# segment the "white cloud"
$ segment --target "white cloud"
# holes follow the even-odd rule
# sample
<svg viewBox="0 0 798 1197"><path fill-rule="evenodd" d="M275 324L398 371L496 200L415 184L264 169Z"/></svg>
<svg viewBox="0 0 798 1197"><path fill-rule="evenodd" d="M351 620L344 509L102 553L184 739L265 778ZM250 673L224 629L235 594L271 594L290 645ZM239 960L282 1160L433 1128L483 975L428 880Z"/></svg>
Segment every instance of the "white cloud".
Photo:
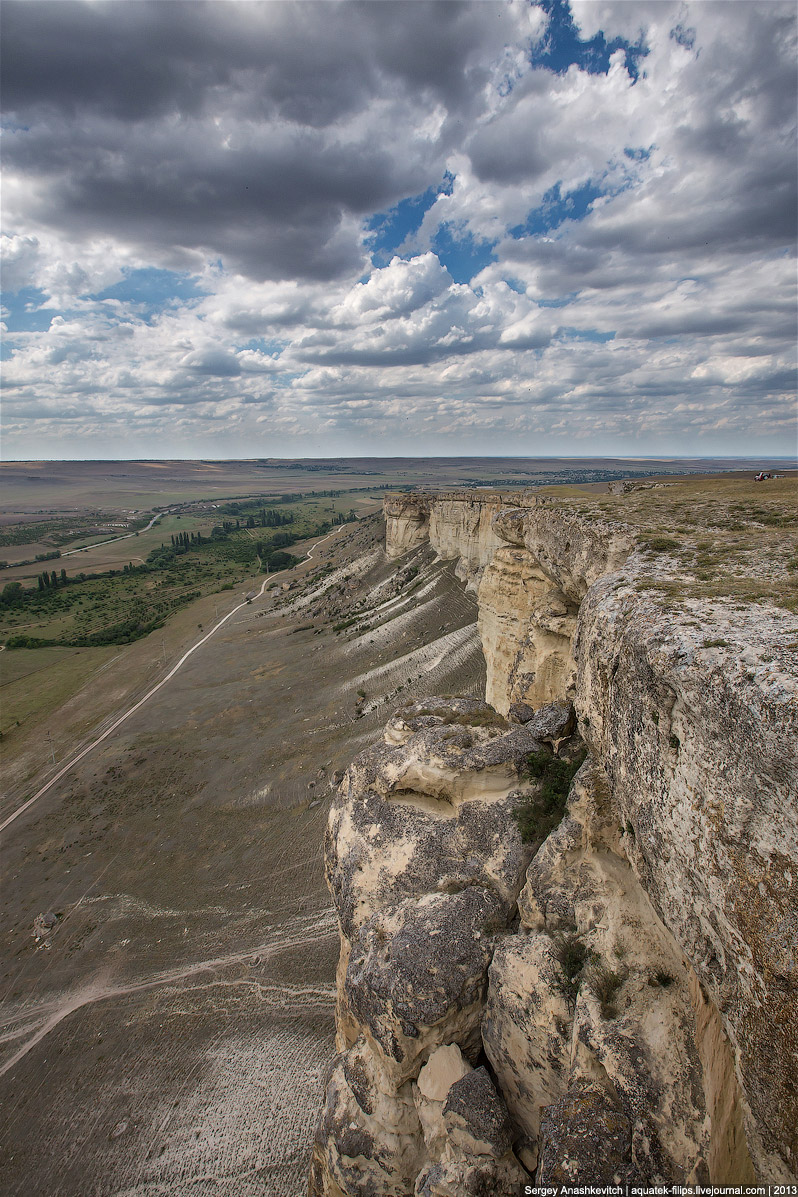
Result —
<svg viewBox="0 0 798 1197"><path fill-rule="evenodd" d="M9 143L5 288L40 290L48 312L62 312L44 330L7 334L14 355L5 365L7 445L29 445L30 429L54 450L64 421L87 438L124 434L155 450L171 436L195 445L222 437L231 452L251 451L266 429L292 452L406 445L417 435L417 450L528 451L575 436L609 447L645 442L646 451L690 451L699 437L745 453L756 435L779 448L793 415L795 171L794 11L788 5L573 2L572 10L584 36L643 38L648 51L634 82L618 49L607 74L529 68L528 52L546 27L543 13L522 3L337 6L256 4L200 6L180 37L170 7L119 3L130 24L125 60L115 75L102 67L102 45L86 44L87 74L73 45L59 57L57 33L84 12L82 5L54 7L48 36L27 52L53 68L35 81L14 66L9 89L17 122ZM372 215L440 183L446 170L455 177L387 265L371 265L365 225ZM193 272L201 295L163 305L90 298L147 265ZM494 245L495 260L468 284L455 282L433 247L443 226ZM557 185L563 197L589 181L604 192L587 214L550 207L554 227L527 236L511 234ZM155 24L173 37L146 60ZM31 313L4 316L12 329Z"/></svg>

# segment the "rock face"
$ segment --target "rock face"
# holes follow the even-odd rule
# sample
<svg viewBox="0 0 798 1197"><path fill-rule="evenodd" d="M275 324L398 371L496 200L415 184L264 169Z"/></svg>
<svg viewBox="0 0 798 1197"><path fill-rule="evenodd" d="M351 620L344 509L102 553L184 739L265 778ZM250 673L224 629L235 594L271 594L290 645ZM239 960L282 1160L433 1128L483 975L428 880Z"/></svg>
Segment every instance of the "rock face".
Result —
<svg viewBox="0 0 798 1197"><path fill-rule="evenodd" d="M427 495L403 494L390 496L385 499L384 506L386 521L386 554L389 559L395 559L421 544L426 543L429 539L429 527L430 499Z"/></svg>
<svg viewBox="0 0 798 1197"><path fill-rule="evenodd" d="M328 880L340 921L338 1048L314 1148L312 1195L515 1193L519 1183L703 1183L789 1182L798 1179L798 983L798 751L794 619L765 608L699 600L668 607L655 589L665 574L635 551L632 530L525 496L501 499L412 495L386 500L389 555L398 556L428 538L441 555L462 554L463 573L478 585L480 631L487 661L489 705L468 699L426 699L395 713L381 743L351 765L331 814L327 847ZM542 804L547 785L582 742L588 753L570 788L564 816L534 853L520 840L514 812L526 792Z"/></svg>
<svg viewBox="0 0 798 1197"><path fill-rule="evenodd" d="M798 708L795 701L795 678L776 666L756 676L742 662L750 643L767 644L768 632L757 609L738 612L720 647L704 647L705 639L678 616L666 617L638 593L607 579L593 588L580 609L578 707L590 721L584 732L607 771L620 824L625 828L625 852L648 897L695 971L703 996L720 1013L741 1083L746 1135L759 1177L793 1179L798 1163L796 1064L798 1057L798 859L798 753Z"/></svg>
<svg viewBox="0 0 798 1197"><path fill-rule="evenodd" d="M575 684L575 665L571 646L576 622L577 607L545 574L527 549L507 546L498 549L483 572L479 586L479 630L485 654L487 669L486 699L506 715L512 705L523 701L534 707L560 696L573 697Z"/></svg>
<svg viewBox="0 0 798 1197"><path fill-rule="evenodd" d="M498 493L484 494L472 491L444 492L434 496L414 493L389 496L385 498L386 529L386 552L389 559L394 559L427 540L443 560L458 560L458 576L470 583L474 584L497 548L502 544L501 536L494 528L494 518L503 510L504 500ZM533 502L520 493L513 496L514 503Z"/></svg>

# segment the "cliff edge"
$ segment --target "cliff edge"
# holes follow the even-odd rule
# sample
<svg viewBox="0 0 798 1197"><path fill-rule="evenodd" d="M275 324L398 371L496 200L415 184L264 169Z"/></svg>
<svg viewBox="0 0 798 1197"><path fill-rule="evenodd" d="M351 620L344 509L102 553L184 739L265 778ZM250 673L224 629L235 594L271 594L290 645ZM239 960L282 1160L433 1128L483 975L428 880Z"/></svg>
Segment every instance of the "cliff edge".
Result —
<svg viewBox="0 0 798 1197"><path fill-rule="evenodd" d="M328 880L339 918L338 1047L316 1140L310 1190L315 1196L515 1194L520 1182L778 1183L798 1179L798 763L798 659L792 478L760 497L748 484L674 484L618 496L404 495L386 499L387 555L395 559L427 539L441 557L458 558L463 578L478 592L480 633L487 665L487 700L416 698L395 714L380 743L352 763L331 811L326 852Z"/></svg>

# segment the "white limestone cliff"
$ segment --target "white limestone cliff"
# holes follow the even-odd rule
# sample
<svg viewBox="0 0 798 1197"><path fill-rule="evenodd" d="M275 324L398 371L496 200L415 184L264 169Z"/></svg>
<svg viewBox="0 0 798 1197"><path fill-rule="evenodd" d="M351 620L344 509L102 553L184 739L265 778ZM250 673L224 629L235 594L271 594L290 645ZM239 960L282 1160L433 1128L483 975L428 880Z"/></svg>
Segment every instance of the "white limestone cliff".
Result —
<svg viewBox="0 0 798 1197"><path fill-rule="evenodd" d="M511 1193L521 1177L544 1183L627 1180L692 1183L794 1182L798 1177L798 732L794 619L771 608L698 598L669 608L652 586L664 575L636 551L634 531L532 496L399 496L386 501L388 556L398 557L427 538L442 557L462 554L462 575L478 587L479 626L488 669L487 706L468 700L427 700L396 714L381 745L354 762L331 814L327 853L330 885L341 925L339 1049L314 1150L313 1195ZM513 810L529 782L524 759L547 746L567 759L583 741L588 755L571 788L565 817L532 854L519 838ZM570 737L568 700L574 700L580 736Z"/></svg>

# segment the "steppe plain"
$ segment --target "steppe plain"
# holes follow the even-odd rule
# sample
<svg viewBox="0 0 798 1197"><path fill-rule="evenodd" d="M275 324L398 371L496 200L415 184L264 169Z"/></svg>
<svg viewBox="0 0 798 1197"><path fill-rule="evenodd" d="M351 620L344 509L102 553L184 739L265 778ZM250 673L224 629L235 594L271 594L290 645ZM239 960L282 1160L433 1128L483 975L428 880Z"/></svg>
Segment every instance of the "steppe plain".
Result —
<svg viewBox="0 0 798 1197"><path fill-rule="evenodd" d="M176 660L231 609L241 607L157 694L5 829L2 848L2 962L0 966L0 1104L4 1110L0 1162L2 1192L21 1195L272 1194L287 1197L302 1193L324 1070L332 1050L336 928L323 877L323 832L334 779L408 695L481 692L485 682L473 598L455 577L453 564L436 561L427 548L390 563L382 551L381 489L400 485L577 483L589 507L606 491L606 477L770 463L532 462L513 459L418 462L376 460L321 463L8 463L5 526L95 511L145 513L200 501L338 489L361 518L291 547L304 561L259 597L264 575L239 578L233 591L211 591L172 614L162 629L124 646L5 650L3 689L23 716L4 730L5 786L0 822L8 818L63 764L160 680ZM86 550L93 569L115 568L132 542ZM52 911L59 921L44 939L34 939L34 919ZM20 567L14 577L34 579L37 567Z"/></svg>

